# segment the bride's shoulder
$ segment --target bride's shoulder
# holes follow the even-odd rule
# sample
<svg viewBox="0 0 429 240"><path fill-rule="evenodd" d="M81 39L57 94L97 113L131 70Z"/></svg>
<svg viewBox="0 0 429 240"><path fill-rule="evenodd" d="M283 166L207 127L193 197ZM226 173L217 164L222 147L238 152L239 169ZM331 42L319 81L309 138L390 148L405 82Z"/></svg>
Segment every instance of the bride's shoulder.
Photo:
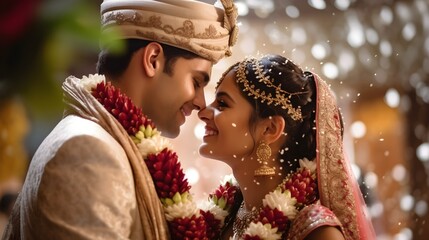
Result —
<svg viewBox="0 0 429 240"><path fill-rule="evenodd" d="M311 233L317 229L324 226L328 226L335 227L342 231L342 227L341 223L332 211L328 208L324 206L319 203L315 203L304 207L304 208L299 211L292 223L291 228L288 235L288 239L294 240L303 239Z"/></svg>

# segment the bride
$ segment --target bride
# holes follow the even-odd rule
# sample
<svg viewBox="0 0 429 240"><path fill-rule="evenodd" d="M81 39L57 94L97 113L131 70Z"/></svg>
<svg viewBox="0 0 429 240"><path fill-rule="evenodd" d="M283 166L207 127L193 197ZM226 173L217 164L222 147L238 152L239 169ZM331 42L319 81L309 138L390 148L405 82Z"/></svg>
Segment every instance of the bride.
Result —
<svg viewBox="0 0 429 240"><path fill-rule="evenodd" d="M326 83L318 76L309 72L304 72L288 59L278 55L270 55L259 59L249 58L235 64L226 71L218 83L215 101L198 113L199 118L206 123L205 134L199 153L206 157L222 161L230 166L241 190L242 198L235 203L238 210L222 233L224 239L293 239L376 239L370 220L365 215L366 208L356 182L351 173L349 164L344 155L342 141L342 120L334 97Z"/></svg>

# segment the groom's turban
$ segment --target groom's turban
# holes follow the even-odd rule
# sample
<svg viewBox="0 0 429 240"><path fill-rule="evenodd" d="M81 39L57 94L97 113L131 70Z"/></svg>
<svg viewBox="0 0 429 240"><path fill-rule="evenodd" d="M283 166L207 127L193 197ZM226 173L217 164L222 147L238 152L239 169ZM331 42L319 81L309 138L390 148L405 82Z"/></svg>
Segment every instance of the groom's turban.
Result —
<svg viewBox="0 0 429 240"><path fill-rule="evenodd" d="M222 58L231 54L231 47L235 44L238 31L236 24L237 12L232 0L221 0L224 9L206 3L189 0L185 1L181 0L104 0L101 6L102 26L103 32L120 30L120 38L127 39L141 39L159 42L190 51L202 57L210 60L216 63Z"/></svg>

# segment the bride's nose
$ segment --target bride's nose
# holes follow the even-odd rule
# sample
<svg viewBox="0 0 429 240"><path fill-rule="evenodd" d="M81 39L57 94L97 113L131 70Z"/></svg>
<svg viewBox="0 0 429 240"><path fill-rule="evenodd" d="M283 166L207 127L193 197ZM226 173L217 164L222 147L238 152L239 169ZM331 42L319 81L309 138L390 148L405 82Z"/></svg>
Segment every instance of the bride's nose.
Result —
<svg viewBox="0 0 429 240"><path fill-rule="evenodd" d="M213 107L209 105L210 106L207 106L199 111L198 114L199 119L205 122L209 121L209 120L213 119L213 114L214 110Z"/></svg>

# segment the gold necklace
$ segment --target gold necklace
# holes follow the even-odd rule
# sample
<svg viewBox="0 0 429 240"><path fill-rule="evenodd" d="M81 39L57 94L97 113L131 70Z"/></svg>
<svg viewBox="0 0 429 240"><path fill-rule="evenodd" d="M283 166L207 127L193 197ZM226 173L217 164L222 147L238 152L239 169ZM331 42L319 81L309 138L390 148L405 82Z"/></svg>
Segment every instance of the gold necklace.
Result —
<svg viewBox="0 0 429 240"><path fill-rule="evenodd" d="M258 215L260 208L253 207L252 210L249 211L244 208L244 201L243 201L236 215L235 221L234 221L233 225L233 229L234 237L240 237L244 235L244 232L250 224Z"/></svg>

